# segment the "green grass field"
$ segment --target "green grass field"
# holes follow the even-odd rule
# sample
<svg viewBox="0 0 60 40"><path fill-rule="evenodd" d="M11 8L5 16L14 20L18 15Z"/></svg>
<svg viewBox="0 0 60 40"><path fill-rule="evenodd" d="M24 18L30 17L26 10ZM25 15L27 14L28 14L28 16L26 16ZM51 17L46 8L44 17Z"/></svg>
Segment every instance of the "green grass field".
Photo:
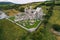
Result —
<svg viewBox="0 0 60 40"><path fill-rule="evenodd" d="M56 25L60 25L60 6L54 6L53 14L49 20L49 23L51 23L47 26L50 26L51 29L52 25L56 24ZM59 40L60 40L60 36L56 35L55 34L56 39ZM60 26L56 26L58 27Z"/></svg>
<svg viewBox="0 0 60 40"><path fill-rule="evenodd" d="M55 6L53 11L53 15L51 17L49 21L51 24L56 24L60 25L60 6Z"/></svg>
<svg viewBox="0 0 60 40"><path fill-rule="evenodd" d="M18 26L12 23L5 19L2 20L0 20L0 40L18 40L19 36L21 36L25 34L26 32L27 31Z"/></svg>
<svg viewBox="0 0 60 40"><path fill-rule="evenodd" d="M54 35L50 32L48 28L44 29L46 28L43 28L42 24L37 31L33 32L32 33L28 32L15 24L14 24L9 21L5 19L2 20L0 20L0 40L55 40L55 39ZM40 27L41 27L41 28L40 29ZM41 31L40 32L40 30L41 30Z"/></svg>

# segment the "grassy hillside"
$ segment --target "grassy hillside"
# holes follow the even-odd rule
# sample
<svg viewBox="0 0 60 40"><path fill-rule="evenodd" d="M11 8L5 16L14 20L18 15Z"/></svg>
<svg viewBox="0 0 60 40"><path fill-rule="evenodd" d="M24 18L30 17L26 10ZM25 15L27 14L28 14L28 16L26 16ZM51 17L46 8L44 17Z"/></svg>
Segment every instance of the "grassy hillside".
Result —
<svg viewBox="0 0 60 40"><path fill-rule="evenodd" d="M0 5L12 4L13 4L15 3L9 2L0 2Z"/></svg>
<svg viewBox="0 0 60 40"><path fill-rule="evenodd" d="M4 20L0 20L0 40L55 40L54 36L51 32L50 33L48 28L43 28L43 25L41 25L41 29L39 26L39 29L36 31L32 33L30 33L18 26L12 23L5 19Z"/></svg>
<svg viewBox="0 0 60 40"><path fill-rule="evenodd" d="M38 29L39 30L35 30L37 31L31 33L29 32L28 32L20 27L16 25L5 19L1 20L0 21L0 40L56 40L55 35L51 33L50 29L51 29L52 24L56 23L56 22L54 22L55 19L53 18L57 17L56 18L58 21L57 22L60 20L59 19L58 20L59 16L58 14L55 14L59 12L56 10L54 10L53 15L50 17L49 22L47 19L48 23L45 25L42 23ZM44 13L46 14L50 13L48 12L50 7L50 6L43 5L45 6L42 6ZM39 2L36 6L34 3L35 7L39 6L40 8L40 4ZM21 7L24 7L26 5L23 6L22 4ZM19 6L20 8L20 5L15 6L18 7ZM33 4L32 5L33 7ZM28 6L29 6L29 5L28 4ZM14 7L14 6L13 5L13 7ZM17 10L17 9L16 8L16 10ZM50 10L51 10L51 9L50 8ZM55 11L56 11L57 12L55 12ZM55 15L56 15L57 16L55 16ZM57 23L58 24L60 23L58 23Z"/></svg>
<svg viewBox="0 0 60 40"><path fill-rule="evenodd" d="M12 23L7 20L3 19L5 20L0 20L0 40L16 40L20 37L19 36L25 35L27 31L26 31L20 27Z"/></svg>
<svg viewBox="0 0 60 40"><path fill-rule="evenodd" d="M53 14L50 19L50 23L55 24L56 24L60 25L60 6L55 6L53 12Z"/></svg>
<svg viewBox="0 0 60 40"><path fill-rule="evenodd" d="M57 24L55 25L60 25L60 6L55 6L53 11L53 15L51 17L49 21L51 25L52 28L52 25ZM56 35L57 40L60 40L60 36ZM60 26L55 27L58 28Z"/></svg>

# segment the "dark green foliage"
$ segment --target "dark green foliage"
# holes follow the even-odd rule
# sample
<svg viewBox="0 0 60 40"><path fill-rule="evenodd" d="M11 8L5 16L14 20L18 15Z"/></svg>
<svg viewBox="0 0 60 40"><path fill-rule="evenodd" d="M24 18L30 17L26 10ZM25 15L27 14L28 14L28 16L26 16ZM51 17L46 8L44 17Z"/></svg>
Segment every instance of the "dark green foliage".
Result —
<svg viewBox="0 0 60 40"><path fill-rule="evenodd" d="M24 12L24 8L22 6L19 10L19 11Z"/></svg>
<svg viewBox="0 0 60 40"><path fill-rule="evenodd" d="M43 20L43 24L45 25L49 22L47 20Z"/></svg>
<svg viewBox="0 0 60 40"><path fill-rule="evenodd" d="M60 25L56 24L52 24L54 25L52 26L54 30L60 32Z"/></svg>
<svg viewBox="0 0 60 40"><path fill-rule="evenodd" d="M12 4L13 4L15 3L9 2L0 2L0 5Z"/></svg>

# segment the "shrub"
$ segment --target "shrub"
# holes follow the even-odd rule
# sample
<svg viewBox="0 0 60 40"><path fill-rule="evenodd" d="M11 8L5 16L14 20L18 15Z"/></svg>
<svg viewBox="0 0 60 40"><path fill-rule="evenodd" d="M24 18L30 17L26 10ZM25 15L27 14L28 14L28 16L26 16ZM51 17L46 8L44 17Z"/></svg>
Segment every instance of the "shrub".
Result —
<svg viewBox="0 0 60 40"><path fill-rule="evenodd" d="M60 32L60 25L56 24L54 24L53 27L54 30Z"/></svg>

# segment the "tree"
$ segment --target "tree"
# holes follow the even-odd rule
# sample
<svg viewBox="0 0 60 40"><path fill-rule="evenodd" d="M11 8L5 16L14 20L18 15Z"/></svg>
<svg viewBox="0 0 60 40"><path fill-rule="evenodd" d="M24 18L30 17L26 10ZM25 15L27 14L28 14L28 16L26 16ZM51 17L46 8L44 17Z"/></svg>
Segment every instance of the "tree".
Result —
<svg viewBox="0 0 60 40"><path fill-rule="evenodd" d="M52 26L54 30L60 32L60 25L56 24L52 24L54 25Z"/></svg>
<svg viewBox="0 0 60 40"><path fill-rule="evenodd" d="M19 10L19 11L24 12L24 7L21 7Z"/></svg>

